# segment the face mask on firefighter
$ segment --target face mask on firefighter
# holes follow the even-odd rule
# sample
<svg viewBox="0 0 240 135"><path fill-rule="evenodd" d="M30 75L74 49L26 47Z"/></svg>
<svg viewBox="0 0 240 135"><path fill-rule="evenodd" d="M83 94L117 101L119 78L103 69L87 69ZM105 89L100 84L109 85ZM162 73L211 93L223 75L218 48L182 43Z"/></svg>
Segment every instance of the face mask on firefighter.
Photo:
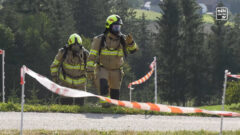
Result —
<svg viewBox="0 0 240 135"><path fill-rule="evenodd" d="M77 44L73 44L71 50L72 48L73 53L77 53L82 49L82 45Z"/></svg>
<svg viewBox="0 0 240 135"><path fill-rule="evenodd" d="M121 30L121 25L117 24L113 24L115 25L112 25L112 31L115 33L119 33Z"/></svg>

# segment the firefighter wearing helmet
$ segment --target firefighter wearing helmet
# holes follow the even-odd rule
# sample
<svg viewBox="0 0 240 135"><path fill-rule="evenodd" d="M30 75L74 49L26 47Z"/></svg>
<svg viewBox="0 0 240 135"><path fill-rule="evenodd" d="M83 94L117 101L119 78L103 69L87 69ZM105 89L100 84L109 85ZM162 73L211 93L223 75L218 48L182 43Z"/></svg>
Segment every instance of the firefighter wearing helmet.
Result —
<svg viewBox="0 0 240 135"><path fill-rule="evenodd" d="M120 89L123 76L123 69L122 69L124 62L124 57L126 58L128 54L131 54L137 51L138 49L137 45L133 39L131 34L125 35L121 33L121 28L123 24L122 20L119 16L114 14L109 16L106 20L105 30L103 34L100 35L93 38L92 46L90 52L87 63L87 72L88 78L94 80L97 88L100 92L100 95L109 96L113 99L119 100L120 93Z"/></svg>
<svg viewBox="0 0 240 135"><path fill-rule="evenodd" d="M55 57L55 58L50 67L51 74L52 78L52 80L62 86L63 86L75 89L84 90L86 89L86 63L89 52L83 47L81 38L78 34L74 33L75 34L70 35L67 45L60 49ZM75 99L71 98L61 98L61 103L64 104L73 104L75 101L75 104L83 105L85 103L84 102L83 98L79 98Z"/></svg>

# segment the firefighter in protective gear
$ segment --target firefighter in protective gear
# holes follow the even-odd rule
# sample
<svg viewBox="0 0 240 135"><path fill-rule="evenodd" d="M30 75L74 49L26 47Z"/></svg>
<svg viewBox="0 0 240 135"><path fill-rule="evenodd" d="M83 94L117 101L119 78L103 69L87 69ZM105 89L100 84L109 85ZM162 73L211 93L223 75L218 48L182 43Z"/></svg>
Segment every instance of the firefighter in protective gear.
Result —
<svg viewBox="0 0 240 135"><path fill-rule="evenodd" d="M53 62L50 67L51 74L52 78L52 80L62 86L68 87L70 88L82 90L86 90L86 67L87 57L89 56L89 52L83 46L81 37L77 34L75 33L71 35L70 36L68 40L68 44L59 50ZM64 104L73 104L75 101L75 104L83 105L84 103L84 99L82 98L72 99L74 98L61 98L61 103Z"/></svg>
<svg viewBox="0 0 240 135"><path fill-rule="evenodd" d="M123 71L122 67L124 63L124 57L135 52L138 48L137 44L134 41L132 35L125 35L121 33L121 27L123 24L122 19L117 15L110 15L106 21L105 29L104 33L98 36L94 37L92 44L92 48L91 48L87 63L87 75L89 79L94 79L96 86L100 92L100 95L109 96L113 99L119 99L120 93L120 89L123 76Z"/></svg>

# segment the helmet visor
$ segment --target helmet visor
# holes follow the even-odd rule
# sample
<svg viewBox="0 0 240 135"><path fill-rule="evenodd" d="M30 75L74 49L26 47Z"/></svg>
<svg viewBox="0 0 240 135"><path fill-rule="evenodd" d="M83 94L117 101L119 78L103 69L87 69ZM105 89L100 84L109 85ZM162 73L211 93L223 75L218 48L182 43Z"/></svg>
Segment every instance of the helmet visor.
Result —
<svg viewBox="0 0 240 135"><path fill-rule="evenodd" d="M121 25L117 24L113 24L112 27L112 31L117 33L121 31Z"/></svg>

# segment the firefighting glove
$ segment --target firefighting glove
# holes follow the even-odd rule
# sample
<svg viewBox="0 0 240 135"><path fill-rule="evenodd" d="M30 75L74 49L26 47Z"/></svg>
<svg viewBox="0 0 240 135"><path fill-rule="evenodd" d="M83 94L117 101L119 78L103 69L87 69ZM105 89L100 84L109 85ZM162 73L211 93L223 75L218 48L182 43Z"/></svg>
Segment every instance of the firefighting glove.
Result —
<svg viewBox="0 0 240 135"><path fill-rule="evenodd" d="M94 80L95 78L94 72L92 71L87 71L87 78L90 80Z"/></svg>
<svg viewBox="0 0 240 135"><path fill-rule="evenodd" d="M130 34L129 33L126 37L126 41L127 45L133 45L134 41L132 35Z"/></svg>

